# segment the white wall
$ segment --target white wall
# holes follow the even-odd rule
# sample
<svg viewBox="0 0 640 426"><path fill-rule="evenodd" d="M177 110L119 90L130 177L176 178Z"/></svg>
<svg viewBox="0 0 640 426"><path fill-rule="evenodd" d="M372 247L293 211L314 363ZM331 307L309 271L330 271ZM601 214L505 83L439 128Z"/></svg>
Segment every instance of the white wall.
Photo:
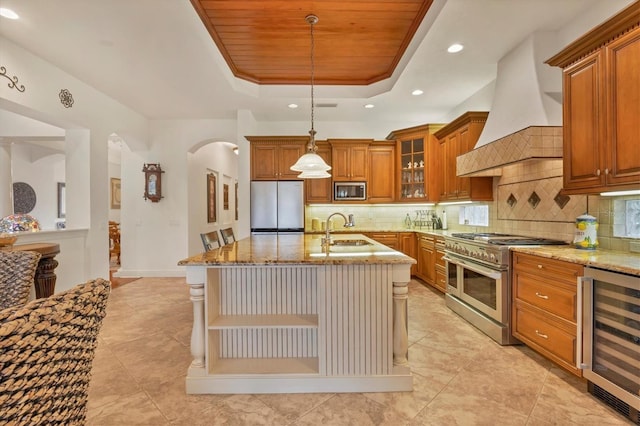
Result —
<svg viewBox="0 0 640 426"><path fill-rule="evenodd" d="M13 144L11 151L12 155L12 169L13 182L25 182L33 188L36 194L36 203L34 208L29 214L36 218L43 230L53 230L57 221L57 208L58 204L57 195L57 182L65 182L65 156L61 154L48 155L44 157L33 157L34 148L31 144Z"/></svg>
<svg viewBox="0 0 640 426"><path fill-rule="evenodd" d="M238 155L234 154L227 144L223 142L213 142L204 146L188 156L188 183L189 215L189 255L193 255L204 251L199 234L229 227L234 227L234 233L238 234L235 217L235 208L234 185L238 177ZM216 187L217 222L207 223L207 194L206 177L208 173L213 173L217 176ZM223 207L223 185L226 176L230 188L229 209L225 211Z"/></svg>
<svg viewBox="0 0 640 426"><path fill-rule="evenodd" d="M111 133L126 134L139 148L147 142L147 122L143 117L47 62L16 45L4 37L0 37L0 51L2 55L2 65L26 87L23 93L0 83L0 108L64 129L66 149L65 173L66 177L68 234L78 235L74 229L88 229L79 235L83 242L66 245L64 254L58 256L69 265L58 265L58 290L66 287L71 283L96 277L108 277L108 188L107 139ZM76 100L72 108L65 108L60 102L58 94L61 88L67 88ZM64 238L64 230L57 233L41 234L41 238L50 242ZM28 239L32 241L40 236L29 235Z"/></svg>

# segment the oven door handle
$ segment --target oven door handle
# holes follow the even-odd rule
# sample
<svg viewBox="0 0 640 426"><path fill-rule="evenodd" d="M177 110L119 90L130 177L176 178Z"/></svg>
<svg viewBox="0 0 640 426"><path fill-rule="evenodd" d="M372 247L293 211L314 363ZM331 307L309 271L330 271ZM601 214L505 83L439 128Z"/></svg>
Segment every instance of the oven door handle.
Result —
<svg viewBox="0 0 640 426"><path fill-rule="evenodd" d="M450 263L461 266L472 271L492 279L496 280L500 280L502 277L502 273L474 264L472 265L460 259L455 258L455 259L445 255L444 260Z"/></svg>

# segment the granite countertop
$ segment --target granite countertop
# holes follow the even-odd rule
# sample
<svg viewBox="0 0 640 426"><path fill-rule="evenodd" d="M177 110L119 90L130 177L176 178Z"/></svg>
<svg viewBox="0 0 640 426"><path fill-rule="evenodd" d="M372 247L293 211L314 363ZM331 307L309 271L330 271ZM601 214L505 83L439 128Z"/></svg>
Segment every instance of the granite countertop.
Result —
<svg viewBox="0 0 640 426"><path fill-rule="evenodd" d="M371 244L355 246L331 246L328 253L321 244L322 234L266 235L254 235L214 250L196 255L179 261L177 265L190 266L224 265L241 264L245 265L286 264L409 264L417 263L414 259L360 234L332 234L333 241L357 239L366 240Z"/></svg>
<svg viewBox="0 0 640 426"><path fill-rule="evenodd" d="M511 250L516 252L527 253L539 256L560 260L612 271L625 273L640 276L640 253L625 252L601 249L593 250L586 250L576 249L569 246L534 246L530 247L522 246L520 247L512 247Z"/></svg>

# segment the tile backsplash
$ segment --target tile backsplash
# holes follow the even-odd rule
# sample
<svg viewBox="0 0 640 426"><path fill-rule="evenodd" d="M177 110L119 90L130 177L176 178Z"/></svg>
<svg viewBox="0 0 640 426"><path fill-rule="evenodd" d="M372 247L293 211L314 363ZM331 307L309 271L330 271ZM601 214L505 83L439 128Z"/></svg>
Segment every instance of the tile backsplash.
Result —
<svg viewBox="0 0 640 426"><path fill-rule="evenodd" d="M356 223L355 232L359 230L394 230L398 231L406 229L405 219L408 213L413 222L419 210L433 210L440 218L446 210L448 229L466 232L497 232L562 240L571 243L573 239L576 218L585 213L595 216L599 222L598 238L601 248L624 251L630 251L630 244L640 241L636 238L626 238L614 236L613 228L626 219L614 217L614 202L620 197L609 197L578 195L564 196L559 193L562 186L562 159L546 159L525 161L502 167L502 176L494 177L494 201L476 204L489 206L489 227L484 227L459 224L460 205L406 204L366 205L359 204L347 205L306 205L305 230L312 231L312 218L316 218L322 223L332 213L355 214ZM342 228L342 218L334 217L334 229ZM536 197L531 196L535 191Z"/></svg>

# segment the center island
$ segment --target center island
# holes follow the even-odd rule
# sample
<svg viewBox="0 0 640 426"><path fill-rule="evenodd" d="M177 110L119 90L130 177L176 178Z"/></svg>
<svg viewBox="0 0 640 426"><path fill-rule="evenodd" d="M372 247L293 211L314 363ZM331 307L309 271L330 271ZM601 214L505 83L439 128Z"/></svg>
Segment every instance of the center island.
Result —
<svg viewBox="0 0 640 426"><path fill-rule="evenodd" d="M331 246L322 245L322 235L311 234L277 235L252 235L252 236L214 250L181 260L178 264L186 267L186 276L194 311L191 345L193 360L187 372L186 393L279 393L412 391L412 379L408 363L407 297L411 266L416 260L360 234L335 234Z"/></svg>

